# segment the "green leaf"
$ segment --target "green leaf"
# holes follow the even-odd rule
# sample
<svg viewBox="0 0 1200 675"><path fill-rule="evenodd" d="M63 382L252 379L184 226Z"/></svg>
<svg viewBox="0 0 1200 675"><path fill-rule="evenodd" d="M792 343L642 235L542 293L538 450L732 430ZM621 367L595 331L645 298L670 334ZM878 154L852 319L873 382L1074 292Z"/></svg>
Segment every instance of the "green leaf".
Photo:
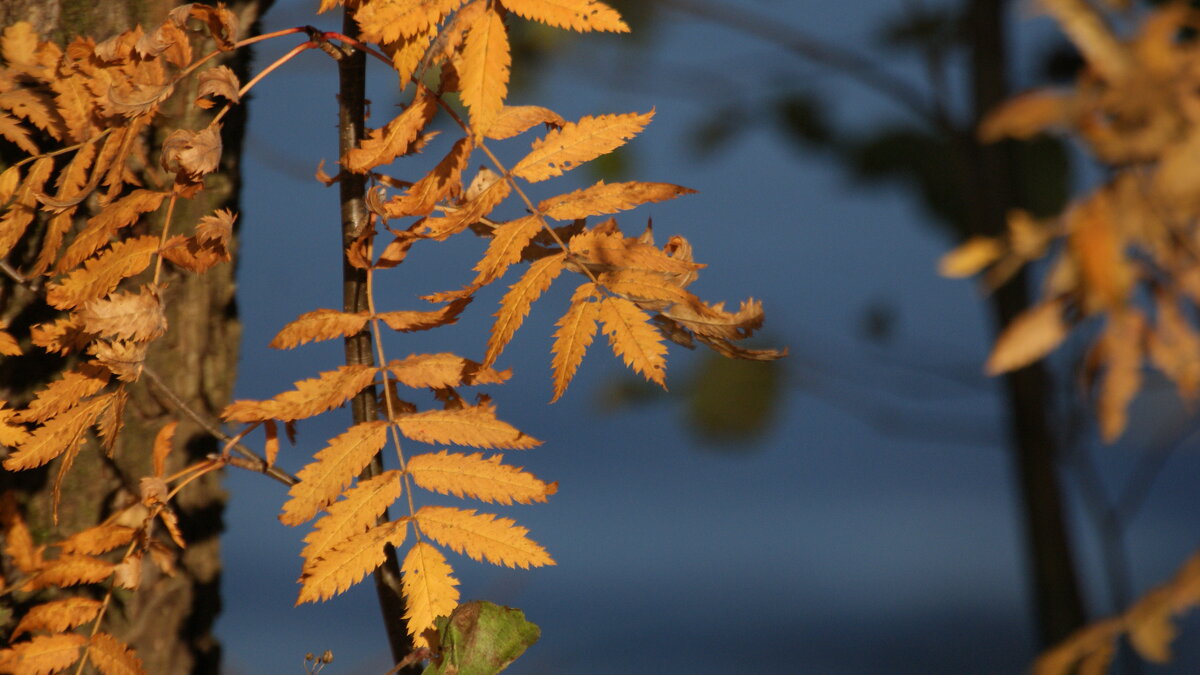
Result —
<svg viewBox="0 0 1200 675"><path fill-rule="evenodd" d="M472 601L458 606L449 617L440 617L435 620L438 636L437 642L439 655L424 671L422 675L492 675L503 670L540 637L540 628L526 620L522 611L483 601Z"/></svg>

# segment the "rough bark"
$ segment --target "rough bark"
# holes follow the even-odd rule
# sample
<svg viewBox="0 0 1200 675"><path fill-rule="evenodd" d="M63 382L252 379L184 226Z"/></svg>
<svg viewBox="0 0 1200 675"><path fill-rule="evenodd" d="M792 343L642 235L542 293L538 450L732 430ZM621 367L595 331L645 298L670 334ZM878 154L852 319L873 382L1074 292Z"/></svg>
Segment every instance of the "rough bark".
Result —
<svg viewBox="0 0 1200 675"><path fill-rule="evenodd" d="M119 595L106 629L136 649L149 674L217 673L221 650L211 631L220 603L218 588L220 569L218 539L225 496L216 476L192 483L175 501L188 547L178 555L176 576L168 577L144 566L149 574L138 593ZM233 388L240 332L234 297L233 265L221 265L202 276L177 273L166 275L169 333L152 347L147 362L165 385L197 411L214 415L229 401ZM65 481L57 526L50 523L48 475L57 470L57 462L44 471L0 477L0 488L19 487L33 532L43 542L100 522L112 506L137 493L136 477L149 474L149 454L154 436L167 420L179 416L145 377L130 389L125 426L112 462L90 447L81 451ZM42 36L65 42L79 34L102 40L139 23L146 27L160 22L178 2L171 0L6 0L0 3L0 26L20 20L30 21ZM222 169L206 181L207 188L195 200L178 202L174 222L192 222L218 208L236 209L239 184L239 158L245 119L244 107L236 107L223 121L224 156ZM60 359L44 358L33 364L25 358L0 365L0 398L19 402L67 365ZM7 281L0 294L0 311L18 338L26 336L30 326L54 315L30 293ZM164 125L153 129L147 141L153 146L173 128L201 128L210 114L187 104L195 98L194 79L176 93L163 112ZM172 458L175 468L215 450L214 439L184 417L176 433L177 449ZM238 16L244 33L253 25L272 0L234 0L226 3ZM243 50L221 61L243 76L249 64L249 54ZM152 221L146 226L152 231L162 226Z"/></svg>

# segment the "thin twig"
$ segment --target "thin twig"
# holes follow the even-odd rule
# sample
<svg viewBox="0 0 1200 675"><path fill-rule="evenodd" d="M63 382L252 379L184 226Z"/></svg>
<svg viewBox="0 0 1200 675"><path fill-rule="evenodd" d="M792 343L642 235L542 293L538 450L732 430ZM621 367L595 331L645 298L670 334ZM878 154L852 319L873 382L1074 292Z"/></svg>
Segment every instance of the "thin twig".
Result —
<svg viewBox="0 0 1200 675"><path fill-rule="evenodd" d="M227 444L233 439L215 424L198 413L165 384L151 367L144 365L142 373L164 396L177 410L185 414L207 432ZM296 477L270 464L262 457L238 441L230 447L250 463L236 462L229 462L236 466L261 473L285 485L291 486L299 482Z"/></svg>

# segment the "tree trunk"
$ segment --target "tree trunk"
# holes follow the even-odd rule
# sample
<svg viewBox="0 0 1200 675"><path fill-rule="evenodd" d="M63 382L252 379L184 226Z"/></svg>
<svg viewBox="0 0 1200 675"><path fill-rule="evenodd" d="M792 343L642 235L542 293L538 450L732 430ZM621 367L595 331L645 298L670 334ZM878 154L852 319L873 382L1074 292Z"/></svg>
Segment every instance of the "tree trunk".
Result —
<svg viewBox="0 0 1200 675"><path fill-rule="evenodd" d="M1086 622L1070 540L1065 522L1056 463L1057 440L1051 427L1051 381L1041 361L1005 376L1008 421L1026 540L1027 558L1040 645L1043 649L1057 643ZM1006 79L1005 0L973 0L969 17L973 95L972 110L976 122L1010 95ZM968 206L973 232L994 235L1006 230L1006 214L1014 205L1014 161L1005 144L981 144L972 137L966 143L972 154L973 175L968 190ZM1028 276L1022 271L989 298L998 333L1032 303Z"/></svg>
<svg viewBox="0 0 1200 675"><path fill-rule="evenodd" d="M104 628L137 650L148 674L218 673L220 650L211 630L220 605L219 590L220 561L218 545L225 494L212 474L186 488L174 501L188 547L178 554L176 575L166 576L145 565L148 574L137 594L119 595ZM232 397L240 331L234 298L233 265L226 263L201 276L170 271L164 278L169 332L154 344L145 363L164 384L196 411L215 415ZM31 529L40 544L99 523L113 504L138 493L135 477L149 474L152 439L169 418L180 416L146 377L131 386L124 427L112 462L91 446L82 449L64 482L57 527L50 520L49 479L58 462L43 470L1 475L0 489L19 489ZM64 43L81 34L102 40L135 25L152 26L161 22L177 0L7 0L0 4L0 26L23 20L31 22L40 35ZM179 201L173 219L190 224L219 208L236 209L240 184L239 167L246 108L237 105L223 120L224 154L220 171L206 177L206 189L194 199ZM47 357L35 360L28 356L0 365L0 399L19 402L29 399L30 392L55 377L66 365L62 359ZM18 340L28 336L29 326L51 319L55 314L31 293L6 279L0 293L0 312ZM174 126L152 128L149 140L153 148L173 128L200 129L210 115L192 105L196 86L194 77L185 82L164 107L162 119ZM217 449L214 439L186 417L181 418L168 473ZM230 0L227 4L238 17L245 35L272 0ZM243 80L250 61L247 50L213 61L230 66ZM20 270L24 263L17 251L8 261Z"/></svg>

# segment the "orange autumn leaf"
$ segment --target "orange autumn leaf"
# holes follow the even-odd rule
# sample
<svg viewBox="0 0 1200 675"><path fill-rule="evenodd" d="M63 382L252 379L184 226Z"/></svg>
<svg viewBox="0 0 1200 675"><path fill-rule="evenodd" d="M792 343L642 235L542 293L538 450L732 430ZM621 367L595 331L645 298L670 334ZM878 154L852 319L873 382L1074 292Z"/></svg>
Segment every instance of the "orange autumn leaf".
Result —
<svg viewBox="0 0 1200 675"><path fill-rule="evenodd" d="M85 440L84 433L96 420L103 410L114 401L114 394L103 394L82 402L50 419L44 424L33 431L27 441L3 460L3 467L10 471L24 470L44 465L61 455L75 448Z"/></svg>
<svg viewBox="0 0 1200 675"><path fill-rule="evenodd" d="M144 675L143 664L131 648L108 633L98 632L89 639L88 650L88 659L102 675Z"/></svg>
<svg viewBox="0 0 1200 675"><path fill-rule="evenodd" d="M88 642L85 636L73 633L58 633L49 635L38 635L29 641L16 643L7 649L0 651L0 667L8 672L26 675L47 675L64 671L78 661L81 648Z"/></svg>
<svg viewBox="0 0 1200 675"><path fill-rule="evenodd" d="M592 186L544 200L538 206L538 211L555 220L572 220L589 216L610 214L634 208L642 204L665 201L687 194L694 194L695 191L681 186L665 183L629 182L607 184L601 181Z"/></svg>
<svg viewBox="0 0 1200 675"><path fill-rule="evenodd" d="M599 316L600 304L597 300L600 296L595 284L588 282L577 288L572 298L570 307L557 323L558 329L554 334L555 340L552 350L555 356L552 361L554 393L552 402L557 400L562 396L580 364L587 349L593 341Z"/></svg>
<svg viewBox="0 0 1200 675"><path fill-rule="evenodd" d="M399 546L405 538L409 519L405 518L374 527L360 534L354 535L338 543L307 564L299 581L301 586L296 605L325 600L343 592L380 566L385 561L385 545Z"/></svg>
<svg viewBox="0 0 1200 675"><path fill-rule="evenodd" d="M1062 317L1065 306L1065 300L1057 299L1042 303L1027 310L1011 321L998 337L985 366L985 371L991 376L1018 369L1039 360L1058 346L1067 335L1068 327Z"/></svg>
<svg viewBox="0 0 1200 675"><path fill-rule="evenodd" d="M362 331L369 316L364 313L349 313L328 309L318 309L303 314L279 331L268 346L277 349L290 349L309 342L329 340L353 335Z"/></svg>
<svg viewBox="0 0 1200 675"><path fill-rule="evenodd" d="M142 342L152 340L164 334L167 329L167 320L158 289L147 286L136 292L118 292L86 303L77 313L84 330L102 336Z"/></svg>
<svg viewBox="0 0 1200 675"><path fill-rule="evenodd" d="M633 113L618 115L585 116L575 123L567 123L534 142L530 152L511 169L511 174L532 182L538 182L559 175L579 165L616 149L635 136L649 123L655 112L651 111L643 114Z"/></svg>
<svg viewBox="0 0 1200 675"><path fill-rule="evenodd" d="M467 164L472 150L470 137L458 139L444 158L427 174L408 189L405 194L396 196L384 204L385 214L391 218L431 214L437 202L461 190L461 175Z"/></svg>
<svg viewBox="0 0 1200 675"><path fill-rule="evenodd" d="M93 620L101 608L102 603L96 599L80 597L68 597L39 604L29 610L13 630L11 637L15 639L26 633L37 630L58 633L64 632Z"/></svg>
<svg viewBox="0 0 1200 675"><path fill-rule="evenodd" d="M49 587L64 587L85 584L98 583L108 578L113 573L114 565L98 558L84 555L64 555L56 559L45 562L28 583L31 590L38 590Z"/></svg>
<svg viewBox="0 0 1200 675"><path fill-rule="evenodd" d="M481 136L502 108L506 96L511 58L507 34L503 20L497 11L486 11L472 23L466 37L461 62L457 65L462 99L470 114L471 126L476 136Z"/></svg>
<svg viewBox="0 0 1200 675"><path fill-rule="evenodd" d="M608 336L614 354L623 358L625 364L645 376L647 380L654 382L665 388L666 347L659 332L650 324L649 316L630 301L619 297L607 297L600 300L598 313L603 332Z"/></svg>
<svg viewBox="0 0 1200 675"><path fill-rule="evenodd" d="M316 453L313 461L300 470L296 476L299 480L288 490L289 499L283 506L280 519L285 525L296 526L314 517L319 511L335 501L343 489L369 464L376 453L383 448L387 440L387 423L383 421L372 421L354 425L345 432L331 439L326 447Z"/></svg>
<svg viewBox="0 0 1200 675"><path fill-rule="evenodd" d="M79 531L61 542L58 546L64 554L98 555L111 551L132 541L138 533L137 529L114 523L104 523Z"/></svg>
<svg viewBox="0 0 1200 675"><path fill-rule="evenodd" d="M97 393L108 383L110 375L107 371L92 364L83 363L39 391L33 401L23 410L17 412L18 420L28 422L42 422L78 404L83 400Z"/></svg>
<svg viewBox="0 0 1200 675"><path fill-rule="evenodd" d="M449 353L411 355L404 359L391 361L387 367L396 380L406 386L416 388L435 388L456 387L461 385L500 384L511 376L511 371L499 371L485 367L474 361Z"/></svg>
<svg viewBox="0 0 1200 675"><path fill-rule="evenodd" d="M418 87L414 99L407 108L381 128L371 131L358 147L351 150L342 158L341 165L347 170L354 173L364 173L378 166L390 163L398 157L410 153L413 149L413 144L432 118L437 109L436 99L423 87Z"/></svg>
<svg viewBox="0 0 1200 675"><path fill-rule="evenodd" d="M502 464L500 455L485 457L480 453L471 454L451 453L444 450L438 453L427 453L411 457L406 464L406 469L418 486L434 492L501 504L543 502L557 491L557 484L544 482L519 467Z"/></svg>
<svg viewBox="0 0 1200 675"><path fill-rule="evenodd" d="M59 282L49 286L47 290L47 302L58 309L69 309L110 293L124 279L139 273L148 267L158 248L158 238L150 236L143 236L115 243L98 257L87 260L83 268L77 268Z"/></svg>
<svg viewBox="0 0 1200 675"><path fill-rule="evenodd" d="M322 373L317 377L298 381L294 390L286 392L266 401L241 400L233 402L222 413L223 419L233 422L257 422L272 419L283 421L292 421L311 417L340 406L370 384L375 379L376 369L368 366L340 366L335 370Z"/></svg>
<svg viewBox="0 0 1200 675"><path fill-rule="evenodd" d="M447 410L431 410L405 415L395 421L404 436L415 441L431 444L446 443L478 448L501 449L527 449L540 445L541 441L525 434L509 424L496 418L494 408L487 404Z"/></svg>
<svg viewBox="0 0 1200 675"><path fill-rule="evenodd" d="M469 297L452 301L439 310L429 311L414 311L402 310L378 313L374 317L381 320L391 329L401 332L423 331L438 327L455 323L458 317L470 301Z"/></svg>
<svg viewBox="0 0 1200 675"><path fill-rule="evenodd" d="M505 5L509 10L527 19L541 22L551 26L583 32L592 31L604 31L622 33L629 32L629 28L615 9L598 0L506 0Z"/></svg>
<svg viewBox="0 0 1200 675"><path fill-rule="evenodd" d="M498 225L493 232L493 237L483 257L474 267L478 274L471 284L478 287L488 284L502 276L507 268L521 259L522 251L543 228L543 221L538 215L530 215Z"/></svg>
<svg viewBox="0 0 1200 675"><path fill-rule="evenodd" d="M119 199L88 220L86 229L77 236L56 264L56 269L60 272L65 272L74 268L110 242L112 237L121 230L130 226L137 222L146 214L157 210L168 193L139 189Z"/></svg>
<svg viewBox="0 0 1200 675"><path fill-rule="evenodd" d="M439 23L445 16L459 7L464 0L376 0L362 5L354 15L366 40L382 43L394 43L404 37L413 35Z"/></svg>
<svg viewBox="0 0 1200 675"><path fill-rule="evenodd" d="M366 531L377 523L377 519L401 494L402 485L400 472L392 470L363 481L343 493L344 498L327 506L328 513L317 520L312 531L304 538L306 545L300 554L307 562L314 560L342 541Z"/></svg>
<svg viewBox="0 0 1200 675"><path fill-rule="evenodd" d="M434 541L459 553L464 553L476 561L486 560L491 563L511 567L527 568L556 564L545 549L527 537L528 530L515 524L513 520L489 514L478 514L473 510L436 506L423 506L413 516L422 533Z"/></svg>
<svg viewBox="0 0 1200 675"><path fill-rule="evenodd" d="M491 366L508 343L528 314L532 303L544 292L563 269L566 258L564 252L540 259L533 263L519 281L512 285L501 301L501 305L490 333L484 362L484 366Z"/></svg>
<svg viewBox="0 0 1200 675"><path fill-rule="evenodd" d="M538 106L504 106L493 118L484 131L484 135L488 138L498 140L510 138L525 132L538 124L545 124L555 127L560 127L566 123L563 118L551 110Z"/></svg>

